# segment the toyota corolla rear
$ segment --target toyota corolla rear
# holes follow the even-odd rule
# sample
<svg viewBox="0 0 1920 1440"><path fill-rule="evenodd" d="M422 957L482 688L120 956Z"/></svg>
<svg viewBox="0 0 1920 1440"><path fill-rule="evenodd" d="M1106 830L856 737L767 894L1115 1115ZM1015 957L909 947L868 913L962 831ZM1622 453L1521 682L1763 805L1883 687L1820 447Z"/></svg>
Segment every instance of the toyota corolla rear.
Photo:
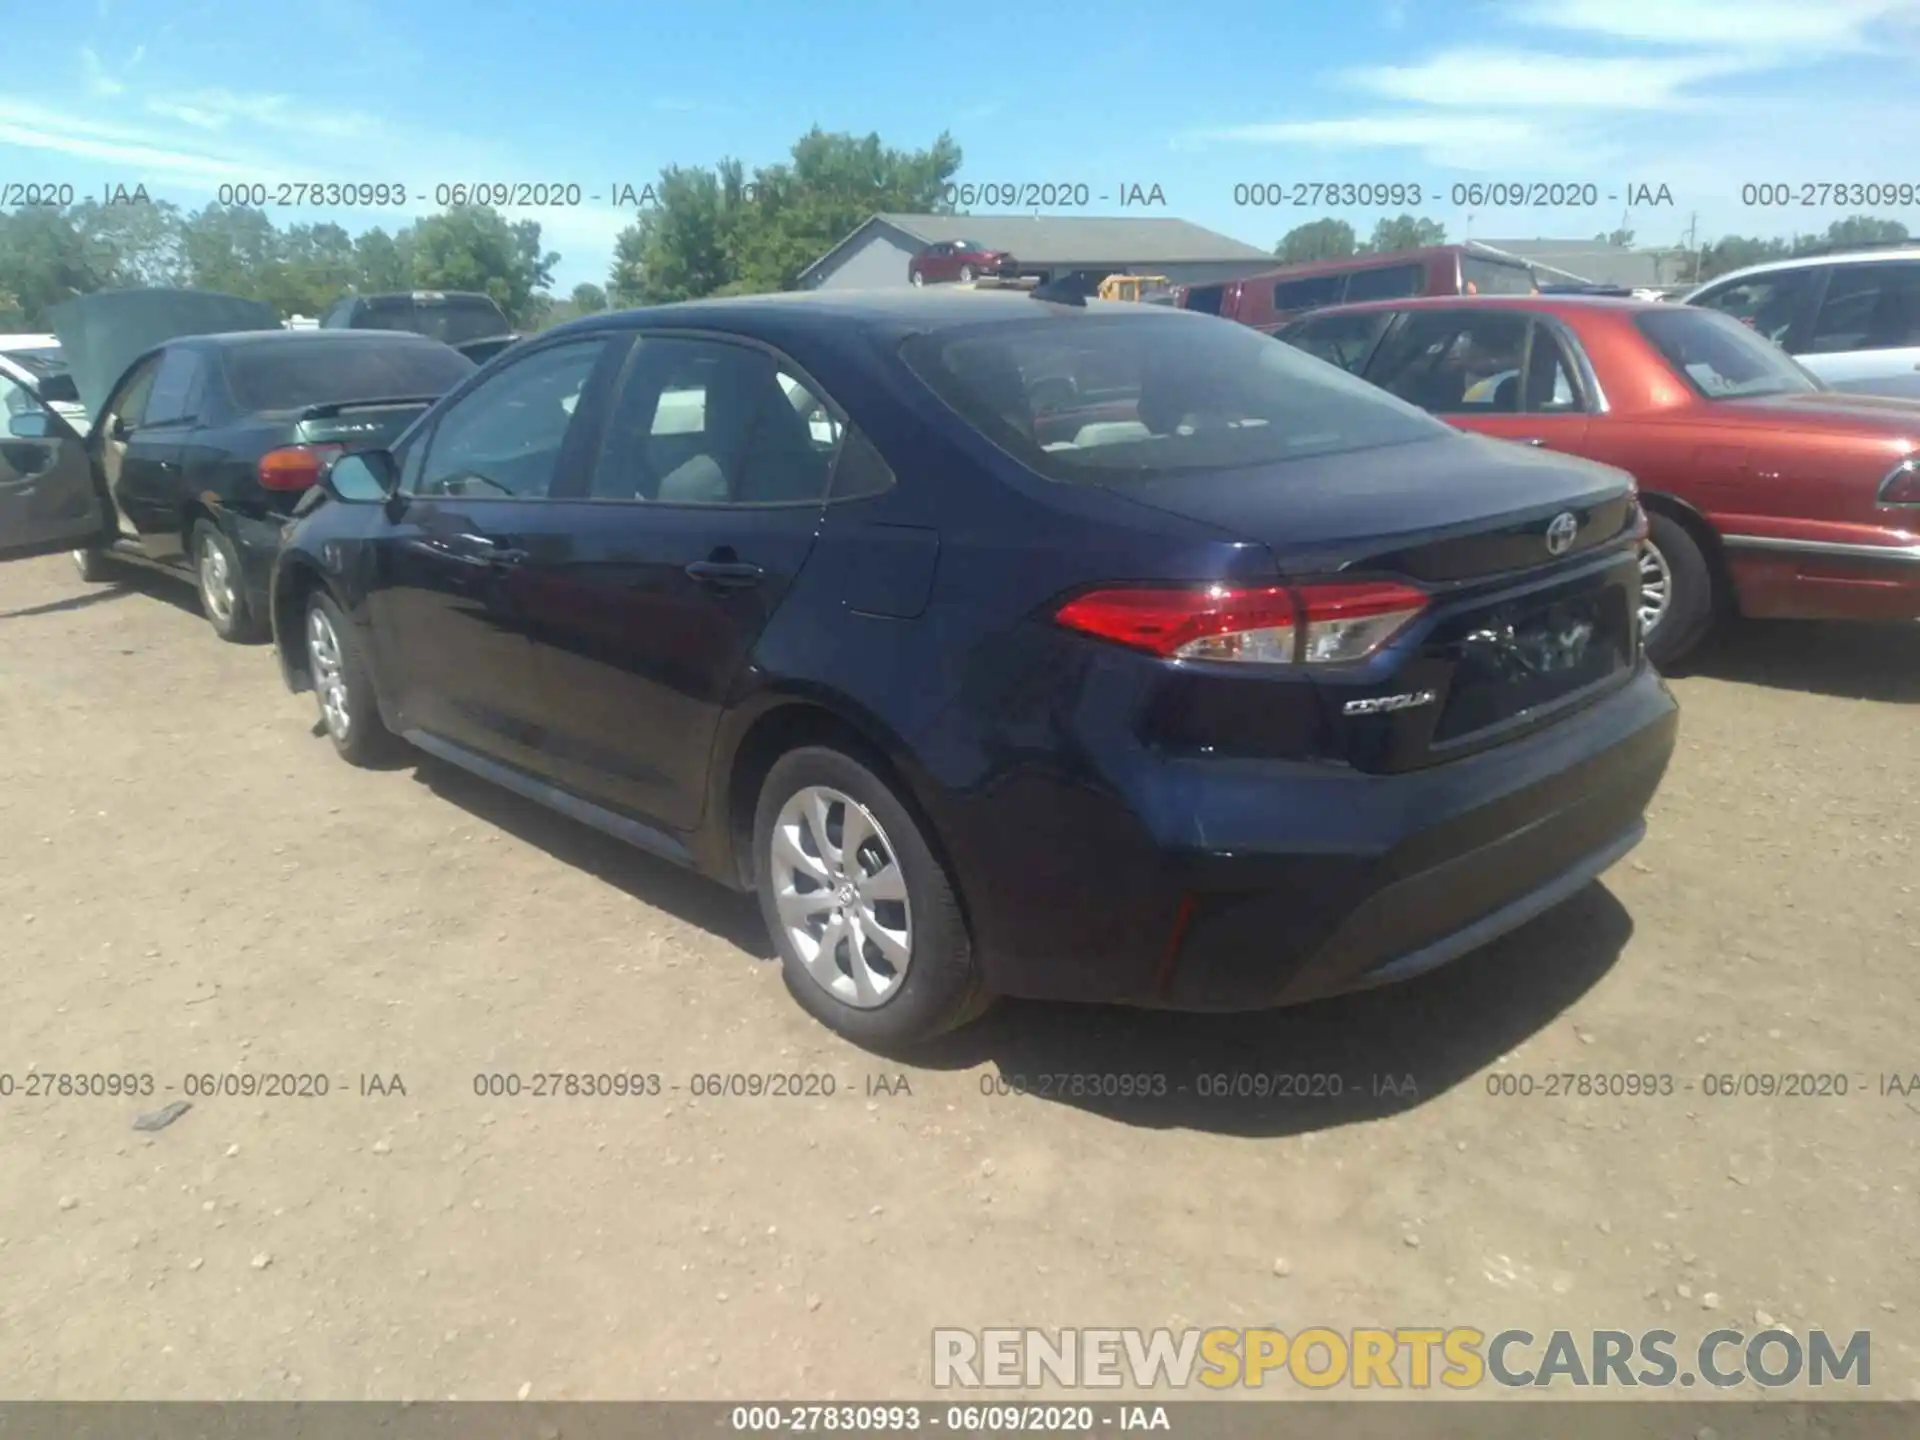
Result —
<svg viewBox="0 0 1920 1440"><path fill-rule="evenodd" d="M926 383L1029 478L1013 482L1049 516L1023 521L1016 563L942 539L941 569L956 597L970 567L992 572L995 593L1025 592L1043 572L1054 590L980 650L962 695L918 741L955 775L964 739L985 756L982 779L940 799L937 819L963 878L982 961L1003 993L1204 1008L1255 1008L1404 978L1466 953L1576 893L1631 849L1675 745L1677 706L1642 654L1635 615L1642 516L1630 476L1589 462L1460 434L1343 373L1240 326L1168 311L1117 318L1100 306L1030 324L920 337L907 353ZM1101 375L1106 388L1095 416L1075 434L1071 415L1022 413L1020 375L1059 373L1063 359ZM1134 420L1113 419L1117 373L1130 376Z"/></svg>

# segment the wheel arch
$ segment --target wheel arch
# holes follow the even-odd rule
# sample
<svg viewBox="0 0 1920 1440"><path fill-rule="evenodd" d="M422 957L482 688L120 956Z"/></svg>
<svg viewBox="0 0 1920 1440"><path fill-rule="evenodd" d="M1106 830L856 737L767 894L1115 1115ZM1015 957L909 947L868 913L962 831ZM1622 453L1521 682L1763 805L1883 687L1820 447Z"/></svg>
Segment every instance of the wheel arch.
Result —
<svg viewBox="0 0 1920 1440"><path fill-rule="evenodd" d="M765 695L737 724L733 736L716 758L708 804L710 844L714 847L709 868L715 876L746 891L757 882L757 862L752 841L755 815L763 781L782 755L812 744L838 749L860 762L885 782L920 827L927 844L949 876L965 913L965 893L927 796L931 787L899 737L875 716L808 692Z"/></svg>
<svg viewBox="0 0 1920 1440"><path fill-rule="evenodd" d="M1681 526L1695 542L1707 564L1713 587L1712 603L1716 611L1738 611L1739 599L1719 532L1693 505L1667 492L1644 490L1640 494L1641 506L1651 514L1659 514Z"/></svg>
<svg viewBox="0 0 1920 1440"><path fill-rule="evenodd" d="M275 571L270 600L273 638L283 675L290 690L299 693L310 691L313 683L304 646L304 616L309 597L316 589L334 595L318 563L298 551L283 553Z"/></svg>

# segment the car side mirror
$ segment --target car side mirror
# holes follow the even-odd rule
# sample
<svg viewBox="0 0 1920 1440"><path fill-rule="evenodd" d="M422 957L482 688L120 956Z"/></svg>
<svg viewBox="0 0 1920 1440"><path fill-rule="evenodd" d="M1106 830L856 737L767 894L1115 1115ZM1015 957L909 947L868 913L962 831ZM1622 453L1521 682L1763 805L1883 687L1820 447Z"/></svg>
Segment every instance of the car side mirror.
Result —
<svg viewBox="0 0 1920 1440"><path fill-rule="evenodd" d="M319 484L331 498L347 503L382 503L390 497L397 484L398 471L391 454L380 449L349 453L338 458L322 472Z"/></svg>
<svg viewBox="0 0 1920 1440"><path fill-rule="evenodd" d="M51 433L51 421L44 411L30 410L11 415L7 431L12 438L32 440L46 439Z"/></svg>
<svg viewBox="0 0 1920 1440"><path fill-rule="evenodd" d="M108 435L111 440L118 442L124 442L130 439L133 432L132 428L122 416L114 415L111 420L108 429Z"/></svg>

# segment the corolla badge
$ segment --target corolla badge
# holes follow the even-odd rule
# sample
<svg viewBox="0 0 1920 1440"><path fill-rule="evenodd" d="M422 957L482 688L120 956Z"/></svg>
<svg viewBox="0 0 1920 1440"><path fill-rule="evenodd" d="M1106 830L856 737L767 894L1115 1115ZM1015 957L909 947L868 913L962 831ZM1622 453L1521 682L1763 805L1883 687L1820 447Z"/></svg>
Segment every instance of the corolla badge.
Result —
<svg viewBox="0 0 1920 1440"><path fill-rule="evenodd" d="M1557 556L1564 555L1573 545L1578 535L1579 525L1578 517L1572 512L1562 512L1550 522L1545 532L1545 544L1550 555Z"/></svg>
<svg viewBox="0 0 1920 1440"><path fill-rule="evenodd" d="M1435 690L1425 689L1419 691L1365 698L1346 702L1341 712L1348 716L1390 713L1416 708L1434 703L1437 697Z"/></svg>

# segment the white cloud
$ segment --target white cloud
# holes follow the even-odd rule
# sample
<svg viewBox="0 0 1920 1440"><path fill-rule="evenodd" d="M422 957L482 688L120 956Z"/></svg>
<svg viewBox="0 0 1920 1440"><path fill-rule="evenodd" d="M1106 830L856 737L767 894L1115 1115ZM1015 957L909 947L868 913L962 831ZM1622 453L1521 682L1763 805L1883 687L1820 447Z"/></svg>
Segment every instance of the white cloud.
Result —
<svg viewBox="0 0 1920 1440"><path fill-rule="evenodd" d="M1698 98L1685 94L1688 86L1751 68L1749 61L1733 56L1662 58L1583 57L1543 52L1475 50L1446 51L1416 65L1377 67L1350 72L1345 78L1352 86L1391 99L1440 107L1609 110L1667 110L1699 103Z"/></svg>
<svg viewBox="0 0 1920 1440"><path fill-rule="evenodd" d="M126 87L119 79L109 74L97 53L89 47L81 47L80 58L86 87L89 93L102 98L110 97L123 93Z"/></svg>
<svg viewBox="0 0 1920 1440"><path fill-rule="evenodd" d="M1589 131L1543 117L1514 114L1407 111L1324 119L1248 125L1206 132L1198 138L1331 152L1394 150L1415 152L1425 164L1439 168L1477 171L1526 169L1528 173L1551 174L1584 173L1619 158L1614 148L1601 142Z"/></svg>
<svg viewBox="0 0 1920 1440"><path fill-rule="evenodd" d="M1733 51L1788 50L1804 57L1864 49L1870 44L1868 33L1878 23L1920 17L1920 0L1510 0L1505 11L1521 23L1611 39L1654 44L1700 46Z"/></svg>

